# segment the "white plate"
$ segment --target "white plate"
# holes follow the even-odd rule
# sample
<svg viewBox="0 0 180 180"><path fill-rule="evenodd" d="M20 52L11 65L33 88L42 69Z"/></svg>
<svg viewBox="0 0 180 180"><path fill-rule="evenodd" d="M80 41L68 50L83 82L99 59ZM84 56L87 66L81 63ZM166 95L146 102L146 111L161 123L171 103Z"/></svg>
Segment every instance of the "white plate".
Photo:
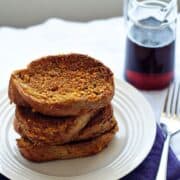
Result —
<svg viewBox="0 0 180 180"><path fill-rule="evenodd" d="M11 179L55 180L59 179L68 180L84 180L101 179L105 180L122 178L136 168L145 158L148 154L154 142L156 131L156 124L154 115L150 106L142 95L135 89L123 81L116 80L115 84L116 86L116 91L112 102L115 116L118 122L120 129L113 140L104 151L96 155L90 157L71 160L62 160L43 163L33 163L26 160L21 156L16 145L16 141L15 140L18 136L13 129L12 123L14 114L14 106L9 104L9 101L5 92L0 101L0 156L1 160L0 163L2 167L2 173Z"/></svg>

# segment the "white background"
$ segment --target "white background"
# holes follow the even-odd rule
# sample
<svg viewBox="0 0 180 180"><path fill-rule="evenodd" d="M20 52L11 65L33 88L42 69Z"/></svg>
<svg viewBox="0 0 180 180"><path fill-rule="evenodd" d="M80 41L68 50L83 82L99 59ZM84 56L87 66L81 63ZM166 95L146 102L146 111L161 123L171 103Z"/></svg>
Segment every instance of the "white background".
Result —
<svg viewBox="0 0 180 180"><path fill-rule="evenodd" d="M97 19L101 19L123 15L123 1L129 1L127 0L0 0L0 26L5 26L26 27L32 25L41 23L46 20L52 17L62 18L62 19L74 21L87 21ZM179 5L180 8L180 0L177 0Z"/></svg>
<svg viewBox="0 0 180 180"><path fill-rule="evenodd" d="M122 15L123 0L0 0L0 26L4 25L9 26L23 27L31 25L40 23L50 17L55 17L62 18L67 20L82 21L86 21L94 19L104 18Z"/></svg>

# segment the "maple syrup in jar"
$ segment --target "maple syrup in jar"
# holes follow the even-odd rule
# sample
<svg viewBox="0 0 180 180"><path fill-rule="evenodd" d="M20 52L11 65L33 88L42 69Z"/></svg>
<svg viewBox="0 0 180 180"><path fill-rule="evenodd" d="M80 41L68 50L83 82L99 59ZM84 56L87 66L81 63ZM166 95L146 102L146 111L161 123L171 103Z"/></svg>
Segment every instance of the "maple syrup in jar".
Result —
<svg viewBox="0 0 180 180"><path fill-rule="evenodd" d="M167 2L159 0L154 1L148 0L143 0L139 1L135 0L131 0L129 4L128 17L128 28L126 44L125 75L125 79L137 88L142 89L148 90L161 89L167 87L171 82L174 78L175 52L175 37L176 25L177 9L176 1L172 0L167 1Z"/></svg>

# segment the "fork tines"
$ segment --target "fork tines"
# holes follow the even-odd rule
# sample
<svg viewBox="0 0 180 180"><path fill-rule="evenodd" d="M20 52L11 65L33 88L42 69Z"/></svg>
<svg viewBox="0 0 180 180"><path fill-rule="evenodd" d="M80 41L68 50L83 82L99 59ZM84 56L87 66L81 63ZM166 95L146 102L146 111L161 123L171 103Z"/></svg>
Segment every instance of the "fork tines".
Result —
<svg viewBox="0 0 180 180"><path fill-rule="evenodd" d="M179 81L176 81L174 82L170 85L168 89L167 94L164 105L163 111L165 115L170 116L179 116L180 114L180 85Z"/></svg>

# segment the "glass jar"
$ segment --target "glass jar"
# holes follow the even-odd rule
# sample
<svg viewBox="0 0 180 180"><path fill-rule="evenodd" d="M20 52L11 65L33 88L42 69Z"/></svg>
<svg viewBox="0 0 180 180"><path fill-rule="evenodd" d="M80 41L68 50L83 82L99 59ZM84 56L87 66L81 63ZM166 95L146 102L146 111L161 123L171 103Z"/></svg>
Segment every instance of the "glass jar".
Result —
<svg viewBox="0 0 180 180"><path fill-rule="evenodd" d="M136 87L140 89L152 90L153 89L160 89L164 88L169 85L174 78L175 51L176 28L177 14L177 0L129 0L127 16L127 36L126 47L125 70L124 75L126 80Z"/></svg>

